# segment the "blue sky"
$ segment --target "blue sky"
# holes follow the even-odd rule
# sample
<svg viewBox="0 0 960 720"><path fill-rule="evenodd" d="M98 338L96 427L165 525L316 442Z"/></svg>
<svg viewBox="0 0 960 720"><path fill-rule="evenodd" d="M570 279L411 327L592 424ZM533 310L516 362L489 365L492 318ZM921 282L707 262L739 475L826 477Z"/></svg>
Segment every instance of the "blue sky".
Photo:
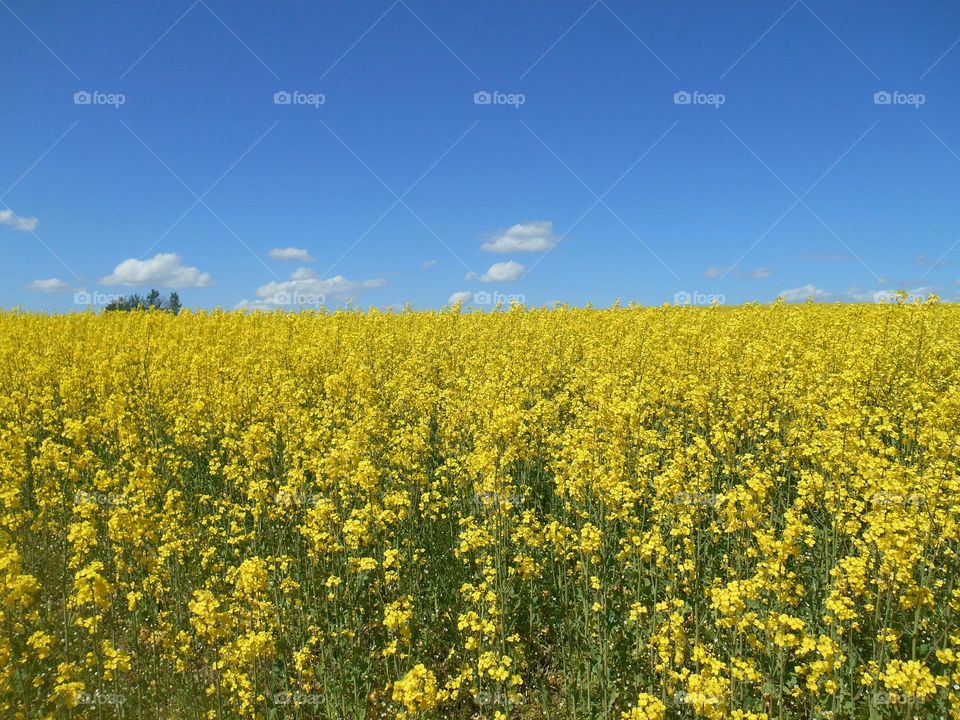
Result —
<svg viewBox="0 0 960 720"><path fill-rule="evenodd" d="M438 307L457 297L478 305L513 296L529 303L693 302L804 299L871 301L899 288L956 298L960 231L960 5L945 0L913 2L826 0L640 3L623 0L538 0L453 3L436 0L336 0L321 3L192 1L154 3L0 1L0 66L4 67L5 107L0 119L1 306L67 311L123 293L176 289L188 307L290 307L315 304Z"/></svg>

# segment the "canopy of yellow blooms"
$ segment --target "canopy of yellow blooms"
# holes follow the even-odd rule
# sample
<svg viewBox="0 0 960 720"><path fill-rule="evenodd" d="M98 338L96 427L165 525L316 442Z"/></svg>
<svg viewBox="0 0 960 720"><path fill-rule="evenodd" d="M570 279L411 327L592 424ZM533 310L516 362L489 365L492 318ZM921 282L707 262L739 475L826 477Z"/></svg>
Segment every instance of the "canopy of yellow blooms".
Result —
<svg viewBox="0 0 960 720"><path fill-rule="evenodd" d="M960 717L960 331L960 307L931 301L877 305L749 305L731 308L502 309L495 311L248 313L0 313L0 718L611 718L615 720Z"/></svg>

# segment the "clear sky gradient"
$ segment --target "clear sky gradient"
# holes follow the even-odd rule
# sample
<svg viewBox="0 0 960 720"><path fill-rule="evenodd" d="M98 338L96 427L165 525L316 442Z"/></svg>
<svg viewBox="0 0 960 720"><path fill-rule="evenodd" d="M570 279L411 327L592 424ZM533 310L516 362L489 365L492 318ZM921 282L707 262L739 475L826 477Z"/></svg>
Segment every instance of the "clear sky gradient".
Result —
<svg viewBox="0 0 960 720"><path fill-rule="evenodd" d="M155 3L0 0L0 66L4 71L4 109L0 116L0 306L60 311L101 304L112 294L176 289L187 307L291 307L312 304L441 307L454 297L476 305L515 295L529 303L693 302L792 299L871 301L899 288L956 298L960 244L960 4L943 0L861 2L813 0L630 2L623 0L493 0L465 3L442 0L339 0L307 3L188 0Z"/></svg>

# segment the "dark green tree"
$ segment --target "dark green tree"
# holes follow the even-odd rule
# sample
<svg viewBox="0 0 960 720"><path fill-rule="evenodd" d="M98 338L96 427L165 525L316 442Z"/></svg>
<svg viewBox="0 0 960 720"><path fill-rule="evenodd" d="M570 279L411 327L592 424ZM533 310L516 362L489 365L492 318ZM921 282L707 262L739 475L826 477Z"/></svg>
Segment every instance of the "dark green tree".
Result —
<svg viewBox="0 0 960 720"><path fill-rule="evenodd" d="M166 310L171 313L175 315L179 314L181 309L181 305L178 293L174 291L170 293L169 300L168 299Z"/></svg>

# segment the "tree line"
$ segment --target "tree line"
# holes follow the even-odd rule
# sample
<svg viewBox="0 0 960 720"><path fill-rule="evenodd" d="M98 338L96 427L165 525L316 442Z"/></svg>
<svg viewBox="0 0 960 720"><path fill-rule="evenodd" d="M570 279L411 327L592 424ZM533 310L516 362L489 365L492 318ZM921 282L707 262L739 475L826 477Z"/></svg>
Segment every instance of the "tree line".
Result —
<svg viewBox="0 0 960 720"><path fill-rule="evenodd" d="M156 309L171 313L175 315L181 311L181 303L177 292L171 292L166 300L157 289L152 289L145 297L138 294L119 297L106 305L105 310L110 311L126 311Z"/></svg>

